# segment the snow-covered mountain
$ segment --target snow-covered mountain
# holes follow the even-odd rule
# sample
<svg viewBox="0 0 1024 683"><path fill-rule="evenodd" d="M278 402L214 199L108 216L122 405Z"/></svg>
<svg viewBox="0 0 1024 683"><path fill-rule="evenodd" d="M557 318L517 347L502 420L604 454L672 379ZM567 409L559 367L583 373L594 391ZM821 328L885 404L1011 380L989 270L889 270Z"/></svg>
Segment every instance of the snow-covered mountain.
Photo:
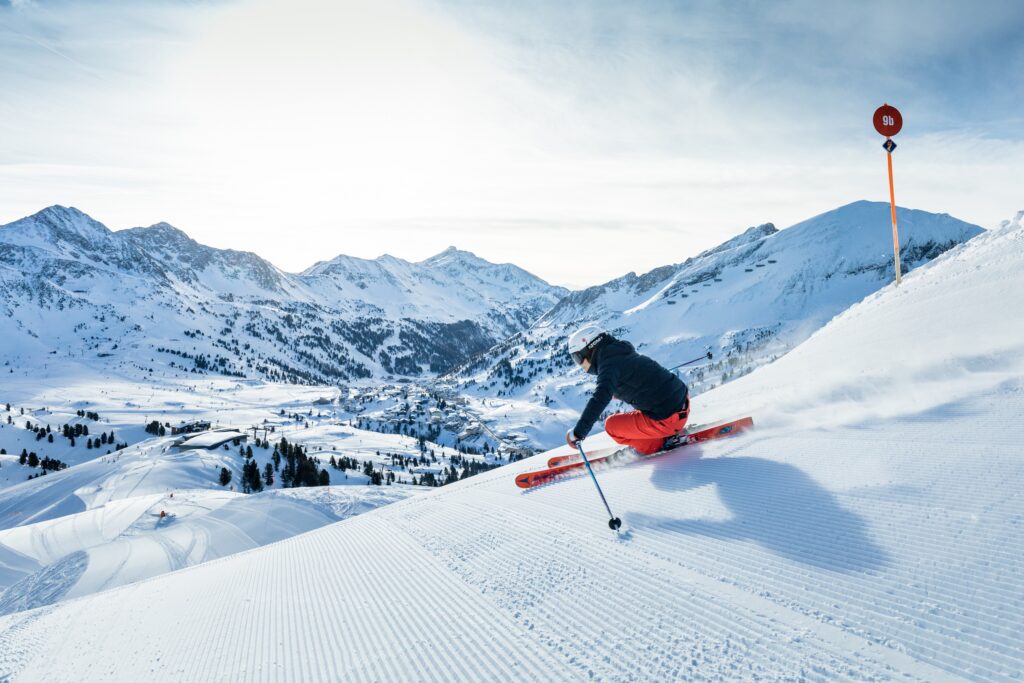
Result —
<svg viewBox="0 0 1024 683"><path fill-rule="evenodd" d="M167 223L113 232L77 209L55 206L0 228L0 335L6 363L33 367L41 357L108 358L112 367L146 375L158 368L181 372L208 371L278 380L326 383L387 374L413 376L440 372L525 327L567 293L514 266L494 264L453 248L417 264L386 256L371 261L342 256L298 274L285 273L252 253L204 247Z"/></svg>
<svg viewBox="0 0 1024 683"><path fill-rule="evenodd" d="M692 393L699 393L786 353L842 311L889 283L894 277L889 203L858 201L779 231L771 223L753 227L716 247L677 264L663 266L641 276L632 273L602 285L569 294L541 317L533 326L453 371L448 378L483 395L497 393L547 405L567 405L579 409L590 386L565 355L563 342L569 333L584 323L597 322L637 345L640 350L670 367L698 357L710 346L716 360L684 374ZM898 214L902 268L907 273L984 230L947 215L900 208Z"/></svg>
<svg viewBox="0 0 1024 683"><path fill-rule="evenodd" d="M243 554L66 602L0 617L0 673L16 681L141 680L785 680L1016 681L1023 669L1024 567L1019 549L1024 543L1024 451L1014 429L1024 411L1024 296L1024 227L1018 219L959 246L910 272L900 287L888 284L839 315L778 361L695 398L692 413L699 422L752 414L757 428L748 433L597 472L609 503L625 526L616 536L586 474L526 492L513 486L515 473L541 467L554 451ZM596 434L587 444L599 448L607 437Z"/></svg>
<svg viewBox="0 0 1024 683"><path fill-rule="evenodd" d="M151 382L194 380L198 374L223 374L281 382L331 383L391 376L402 382L421 377L451 394L467 395L480 419L493 431L539 448L556 441L581 407L592 385L570 365L562 347L566 333L583 322L600 321L669 366L696 357L711 345L716 359L684 371L694 395L741 375L784 354L834 316L891 280L889 205L859 201L778 232L770 223L751 229L709 251L640 276L633 274L576 293L548 285L513 265L496 265L453 248L417 264L386 256L371 260L340 256L296 274L284 273L253 254L205 247L167 224L112 232L75 209L54 207L0 229L0 356L6 368L26 375L78 373L66 364L88 364L93 372ZM944 215L900 209L900 231L905 272L979 233L982 229Z"/></svg>
<svg viewBox="0 0 1024 683"><path fill-rule="evenodd" d="M530 325L554 303L552 297L566 294L567 290L551 286L512 264L492 264L468 252L450 248L420 263L411 263L388 255L372 260L343 256L315 264L299 276L312 289L331 300L361 302L366 313L390 319L409 318L448 321L487 319L487 330L502 334L518 331Z"/></svg>

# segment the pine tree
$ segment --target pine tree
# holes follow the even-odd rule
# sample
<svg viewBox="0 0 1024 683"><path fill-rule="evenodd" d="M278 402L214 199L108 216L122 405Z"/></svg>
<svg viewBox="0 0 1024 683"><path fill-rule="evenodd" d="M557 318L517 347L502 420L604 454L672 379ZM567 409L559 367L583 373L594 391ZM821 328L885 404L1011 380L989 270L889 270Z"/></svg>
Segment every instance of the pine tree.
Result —
<svg viewBox="0 0 1024 683"><path fill-rule="evenodd" d="M261 479L258 467L255 460L247 460L246 464L243 468L243 488L248 492L253 491L258 492L263 490L263 483Z"/></svg>
<svg viewBox="0 0 1024 683"><path fill-rule="evenodd" d="M28 465L33 468L37 467L39 465L39 461L38 457L35 452L31 452L28 457Z"/></svg>
<svg viewBox="0 0 1024 683"><path fill-rule="evenodd" d="M265 466L263 475L265 484L268 488L273 486L274 480L274 470L272 465L268 462Z"/></svg>
<svg viewBox="0 0 1024 683"><path fill-rule="evenodd" d="M321 469L319 476L319 482L320 486L328 486L330 483L330 478L329 474L326 469Z"/></svg>
<svg viewBox="0 0 1024 683"><path fill-rule="evenodd" d="M232 474L231 470L227 469L226 467L222 467L220 473L219 482L221 486L227 486L230 482L232 478Z"/></svg>

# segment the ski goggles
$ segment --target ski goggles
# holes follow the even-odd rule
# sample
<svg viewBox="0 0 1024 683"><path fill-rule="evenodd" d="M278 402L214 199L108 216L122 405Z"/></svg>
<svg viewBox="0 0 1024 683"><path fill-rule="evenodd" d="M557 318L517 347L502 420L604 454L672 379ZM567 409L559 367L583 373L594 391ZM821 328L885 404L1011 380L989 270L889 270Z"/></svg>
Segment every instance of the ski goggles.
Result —
<svg viewBox="0 0 1024 683"><path fill-rule="evenodd" d="M571 352L571 356L573 360L576 364L581 366L584 360L588 359L588 349L584 349L580 351Z"/></svg>

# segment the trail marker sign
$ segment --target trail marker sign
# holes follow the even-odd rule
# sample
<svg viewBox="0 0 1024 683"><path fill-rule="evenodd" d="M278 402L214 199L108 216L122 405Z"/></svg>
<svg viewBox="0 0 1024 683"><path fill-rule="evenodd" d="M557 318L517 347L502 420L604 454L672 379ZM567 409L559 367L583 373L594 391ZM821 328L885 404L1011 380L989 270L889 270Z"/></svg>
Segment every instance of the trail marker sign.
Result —
<svg viewBox="0 0 1024 683"><path fill-rule="evenodd" d="M901 281L901 267L894 188L892 164L892 153L896 148L896 143L890 138L901 131L903 123L902 116L896 108L886 103L875 111L873 118L873 124L877 132L887 138L883 146L887 153L887 160L889 184L894 252L896 283L897 287Z"/></svg>
<svg viewBox="0 0 1024 683"><path fill-rule="evenodd" d="M901 113L895 108L885 103L874 112L873 123L875 128L878 133L888 138L894 136L900 132L903 123Z"/></svg>

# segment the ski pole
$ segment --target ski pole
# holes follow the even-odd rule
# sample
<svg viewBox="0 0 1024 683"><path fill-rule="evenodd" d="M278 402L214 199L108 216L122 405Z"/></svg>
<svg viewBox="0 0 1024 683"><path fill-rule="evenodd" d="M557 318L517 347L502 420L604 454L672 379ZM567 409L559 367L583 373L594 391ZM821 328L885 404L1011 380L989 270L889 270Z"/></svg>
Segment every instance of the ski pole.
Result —
<svg viewBox="0 0 1024 683"><path fill-rule="evenodd" d="M711 353L710 348L705 354L692 360L685 362L671 368L669 370L673 370L704 360L712 360L713 358L712 351Z"/></svg>
<svg viewBox="0 0 1024 683"><path fill-rule="evenodd" d="M592 479L603 503L610 517L608 524L612 530L617 531L621 526L621 520L613 515L601 488L593 471L589 460L580 442L577 441L576 446L580 453L586 466L586 468Z"/></svg>

